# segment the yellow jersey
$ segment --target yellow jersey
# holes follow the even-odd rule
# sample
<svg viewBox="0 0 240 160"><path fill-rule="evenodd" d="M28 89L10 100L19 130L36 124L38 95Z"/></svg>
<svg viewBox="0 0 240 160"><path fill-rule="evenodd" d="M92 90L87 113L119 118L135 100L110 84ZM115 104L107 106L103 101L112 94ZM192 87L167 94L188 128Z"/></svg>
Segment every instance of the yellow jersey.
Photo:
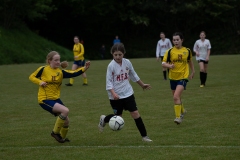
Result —
<svg viewBox="0 0 240 160"><path fill-rule="evenodd" d="M170 63L172 64L173 63L175 67L173 69L169 69L169 79L172 80L180 80L184 79L188 80L189 72L189 64L188 62L192 60L192 53L190 49L189 48L183 47L179 49L174 46L174 47L170 49L166 51L164 55L163 62ZM170 50L170 62L168 62L168 51Z"/></svg>
<svg viewBox="0 0 240 160"><path fill-rule="evenodd" d="M42 103L43 100L55 100L59 98L60 98L60 94L61 86L63 78L69 78L78 76L82 74L85 70L84 66L74 71L70 70L63 70L58 68L56 69L51 68L48 64L47 66L44 66L40 67L29 76L30 81L31 81L34 83L39 85L38 98L38 102L41 103ZM40 85L41 82L46 82L47 84L45 87L41 86ZM40 71L42 73L39 75Z"/></svg>
<svg viewBox="0 0 240 160"><path fill-rule="evenodd" d="M75 43L73 47L74 59L75 61L84 60L84 48L82 44L80 43L76 44ZM78 56L78 58L75 58L75 56Z"/></svg>

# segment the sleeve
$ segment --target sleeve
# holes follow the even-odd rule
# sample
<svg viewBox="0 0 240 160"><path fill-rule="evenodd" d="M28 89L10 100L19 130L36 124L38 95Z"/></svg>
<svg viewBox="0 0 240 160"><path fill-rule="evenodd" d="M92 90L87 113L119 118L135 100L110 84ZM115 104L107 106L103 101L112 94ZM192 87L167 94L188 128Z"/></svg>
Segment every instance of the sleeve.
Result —
<svg viewBox="0 0 240 160"><path fill-rule="evenodd" d="M113 80L114 74L114 73L112 69L111 64L109 64L107 68L106 79L106 90L114 89L113 88L113 82L114 78Z"/></svg>
<svg viewBox="0 0 240 160"><path fill-rule="evenodd" d="M208 39L209 46L208 44L208 49L211 49L211 45L209 40Z"/></svg>
<svg viewBox="0 0 240 160"><path fill-rule="evenodd" d="M78 76L82 74L83 72L84 74L85 68L84 67L80 67L82 68L78 68L77 70L62 70L63 76L63 78L70 78Z"/></svg>
<svg viewBox="0 0 240 160"><path fill-rule="evenodd" d="M136 82L140 80L139 76L138 76L133 67L131 62L129 61L128 60L129 71L129 75L130 79L134 82Z"/></svg>
<svg viewBox="0 0 240 160"><path fill-rule="evenodd" d="M197 44L197 40L194 45L193 50L194 52L198 51Z"/></svg>
<svg viewBox="0 0 240 160"><path fill-rule="evenodd" d="M158 41L156 49L156 57L159 57L160 50L159 43Z"/></svg>
<svg viewBox="0 0 240 160"><path fill-rule="evenodd" d="M81 57L84 55L84 48L82 44L78 44L80 45L80 53L76 56Z"/></svg>
<svg viewBox="0 0 240 160"><path fill-rule="evenodd" d="M41 85L39 84L43 81L41 79L37 78L37 76L38 72L43 68L41 67L40 67L29 76L29 80L38 85Z"/></svg>

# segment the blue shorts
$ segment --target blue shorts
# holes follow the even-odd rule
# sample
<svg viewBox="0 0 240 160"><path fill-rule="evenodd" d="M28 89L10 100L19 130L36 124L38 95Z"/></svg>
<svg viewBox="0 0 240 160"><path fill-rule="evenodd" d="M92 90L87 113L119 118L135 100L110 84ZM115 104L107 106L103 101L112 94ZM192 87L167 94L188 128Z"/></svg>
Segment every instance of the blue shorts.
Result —
<svg viewBox="0 0 240 160"><path fill-rule="evenodd" d="M64 105L62 101L59 99L55 100L44 100L42 101L43 103L38 104L45 110L49 112L55 116L59 116L58 115L57 113L53 113L52 110L55 104L58 103Z"/></svg>
<svg viewBox="0 0 240 160"><path fill-rule="evenodd" d="M85 65L85 60L77 60L79 61L74 61L74 64L78 65L80 67Z"/></svg>
<svg viewBox="0 0 240 160"><path fill-rule="evenodd" d="M181 85L185 88L183 89L186 90L186 87L188 80L183 80L185 79L181 80L170 80L170 84L171 90L176 90L177 85Z"/></svg>

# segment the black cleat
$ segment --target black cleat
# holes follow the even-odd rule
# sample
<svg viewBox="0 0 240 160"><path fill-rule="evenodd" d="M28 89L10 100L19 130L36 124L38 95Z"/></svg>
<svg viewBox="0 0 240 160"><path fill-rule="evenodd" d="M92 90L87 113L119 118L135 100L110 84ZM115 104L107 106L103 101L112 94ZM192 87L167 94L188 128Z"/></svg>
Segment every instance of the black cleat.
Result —
<svg viewBox="0 0 240 160"><path fill-rule="evenodd" d="M69 84L64 84L67 86L74 86L72 84L68 83Z"/></svg>
<svg viewBox="0 0 240 160"><path fill-rule="evenodd" d="M56 139L59 143L64 143L66 140L63 139L60 134L55 134L52 130L51 136Z"/></svg>
<svg viewBox="0 0 240 160"><path fill-rule="evenodd" d="M70 142L70 141L67 137L66 139L65 137L64 142Z"/></svg>
<svg viewBox="0 0 240 160"><path fill-rule="evenodd" d="M88 84L87 83L83 83L83 86L88 86Z"/></svg>

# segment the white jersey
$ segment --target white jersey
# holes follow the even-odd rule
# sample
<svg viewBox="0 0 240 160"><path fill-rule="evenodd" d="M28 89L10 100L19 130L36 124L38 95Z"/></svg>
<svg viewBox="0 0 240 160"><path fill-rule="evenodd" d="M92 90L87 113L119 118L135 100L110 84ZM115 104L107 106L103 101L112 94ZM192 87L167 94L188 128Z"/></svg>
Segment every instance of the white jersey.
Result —
<svg viewBox="0 0 240 160"><path fill-rule="evenodd" d="M172 48L172 44L170 40L167 38L165 38L164 42L162 39L158 41L156 49L156 57L158 58L160 56L164 56L164 55L166 51L167 50L171 48Z"/></svg>
<svg viewBox="0 0 240 160"><path fill-rule="evenodd" d="M207 54L208 54L208 50L212 49L211 48L211 45L209 40L207 39L206 39L203 41L200 39L196 41L194 45L193 50L194 52L198 51L199 52L199 56L196 56L196 60L206 60Z"/></svg>
<svg viewBox="0 0 240 160"><path fill-rule="evenodd" d="M120 99L126 98L130 96L134 93L133 89L129 81L130 79L134 82L136 82L140 80L140 79L134 69L131 62L127 59L123 58L122 61L122 65L120 65L114 60L112 60L109 64L107 69L106 80L106 89L108 93L109 99L113 100L114 99L110 91L112 89L113 89Z"/></svg>

